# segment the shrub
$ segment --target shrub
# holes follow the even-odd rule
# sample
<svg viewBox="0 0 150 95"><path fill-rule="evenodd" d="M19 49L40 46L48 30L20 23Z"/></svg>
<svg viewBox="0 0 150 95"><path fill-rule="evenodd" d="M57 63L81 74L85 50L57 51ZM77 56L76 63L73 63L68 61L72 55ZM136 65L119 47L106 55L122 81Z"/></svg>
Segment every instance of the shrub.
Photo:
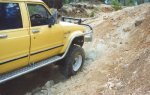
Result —
<svg viewBox="0 0 150 95"><path fill-rule="evenodd" d="M131 6L134 5L135 1L134 3L134 0L128 0L127 2L127 6Z"/></svg>
<svg viewBox="0 0 150 95"><path fill-rule="evenodd" d="M94 10L92 13L91 11L90 17L94 17L95 15Z"/></svg>
<svg viewBox="0 0 150 95"><path fill-rule="evenodd" d="M118 0L112 0L112 6L115 10L119 10L123 8L122 7Z"/></svg>

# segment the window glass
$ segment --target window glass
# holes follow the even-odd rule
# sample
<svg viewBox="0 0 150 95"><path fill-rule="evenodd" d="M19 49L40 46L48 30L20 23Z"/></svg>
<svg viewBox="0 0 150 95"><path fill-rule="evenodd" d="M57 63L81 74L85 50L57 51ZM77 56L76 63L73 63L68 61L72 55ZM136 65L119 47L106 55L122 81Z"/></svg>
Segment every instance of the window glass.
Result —
<svg viewBox="0 0 150 95"><path fill-rule="evenodd" d="M49 24L49 20L50 16L51 16L47 10L43 5L35 4L28 4L28 8L30 16L31 24L31 26L37 26L44 25L48 25Z"/></svg>
<svg viewBox="0 0 150 95"><path fill-rule="evenodd" d="M19 4L15 3L0 3L0 30L12 29L21 28L23 27L22 22L21 14L20 11Z"/></svg>

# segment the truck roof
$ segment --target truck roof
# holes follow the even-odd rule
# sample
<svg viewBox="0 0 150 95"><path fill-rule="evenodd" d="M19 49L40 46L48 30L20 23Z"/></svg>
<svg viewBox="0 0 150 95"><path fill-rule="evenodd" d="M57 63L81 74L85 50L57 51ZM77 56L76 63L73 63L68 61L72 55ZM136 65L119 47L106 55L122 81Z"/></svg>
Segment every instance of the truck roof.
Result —
<svg viewBox="0 0 150 95"><path fill-rule="evenodd" d="M41 0L0 0L1 1L8 1L13 2L11 1L16 1L19 2L17 1L22 2L44 2Z"/></svg>

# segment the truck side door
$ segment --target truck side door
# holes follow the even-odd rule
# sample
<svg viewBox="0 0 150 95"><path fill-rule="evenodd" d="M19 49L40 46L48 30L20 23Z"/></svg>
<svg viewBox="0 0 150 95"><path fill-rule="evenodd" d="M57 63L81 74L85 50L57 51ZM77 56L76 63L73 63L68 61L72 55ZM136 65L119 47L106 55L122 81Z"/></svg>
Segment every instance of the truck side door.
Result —
<svg viewBox="0 0 150 95"><path fill-rule="evenodd" d="M63 31L60 25L58 24L52 25L54 26L49 27L49 20L51 17L51 15L46 5L42 3L27 3L27 5L29 13L31 24L30 28L31 38L31 42L30 59L30 63L33 63L47 58L55 55L59 53L63 46Z"/></svg>
<svg viewBox="0 0 150 95"><path fill-rule="evenodd" d="M5 2L0 2L0 74L8 72L22 67L28 65L29 58L28 54L29 56L30 37L29 32L29 24L25 22L27 22L27 16L25 6L25 4L20 2L11 2L3 1ZM22 14L23 13L25 14ZM25 19L22 19L23 18Z"/></svg>

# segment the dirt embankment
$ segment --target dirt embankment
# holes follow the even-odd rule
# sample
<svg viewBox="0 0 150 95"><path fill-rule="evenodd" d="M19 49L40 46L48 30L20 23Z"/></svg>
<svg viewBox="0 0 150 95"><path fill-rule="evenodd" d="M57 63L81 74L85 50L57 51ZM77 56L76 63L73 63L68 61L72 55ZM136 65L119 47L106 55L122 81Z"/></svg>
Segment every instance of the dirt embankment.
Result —
<svg viewBox="0 0 150 95"><path fill-rule="evenodd" d="M150 64L150 9L150 4L146 4L135 7L125 8L125 9L112 13L103 17L104 21L98 24L98 18L94 28L95 30L94 39L93 43L89 43L84 46L87 52L87 59L86 63L89 65L85 65L83 71L78 74L67 81L59 83L50 88L49 91L55 95L150 95L150 78L149 74ZM90 44L90 49L89 47Z"/></svg>

